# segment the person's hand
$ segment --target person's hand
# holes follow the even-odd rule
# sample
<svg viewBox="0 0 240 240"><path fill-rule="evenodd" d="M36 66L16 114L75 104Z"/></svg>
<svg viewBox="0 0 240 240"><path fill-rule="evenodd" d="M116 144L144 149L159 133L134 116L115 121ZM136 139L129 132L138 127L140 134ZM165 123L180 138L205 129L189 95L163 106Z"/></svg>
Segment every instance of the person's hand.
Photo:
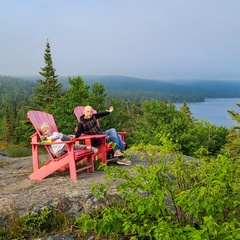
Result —
<svg viewBox="0 0 240 240"><path fill-rule="evenodd" d="M53 142L59 139L58 137L54 137L56 138L52 138L51 141Z"/></svg>
<svg viewBox="0 0 240 240"><path fill-rule="evenodd" d="M42 140L44 140L46 137L43 135L41 135L40 138Z"/></svg>
<svg viewBox="0 0 240 240"><path fill-rule="evenodd" d="M107 109L108 112L112 112L114 109L111 105L108 111Z"/></svg>

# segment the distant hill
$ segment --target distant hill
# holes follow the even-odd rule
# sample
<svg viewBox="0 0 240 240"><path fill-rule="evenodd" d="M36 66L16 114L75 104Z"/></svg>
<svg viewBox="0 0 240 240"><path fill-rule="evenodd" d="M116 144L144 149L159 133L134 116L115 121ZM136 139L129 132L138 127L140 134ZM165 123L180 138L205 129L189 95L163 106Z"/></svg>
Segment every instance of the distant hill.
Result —
<svg viewBox="0 0 240 240"><path fill-rule="evenodd" d="M188 102L204 101L205 98L233 98L240 97L240 81L234 80L192 80L194 81L186 80L173 80L169 81L145 79L131 77L121 76L113 76L83 75L82 77L84 82L90 86L95 82L98 82L104 84L107 93L115 97L138 101L140 100L153 98L161 100L169 100L175 102L181 102L185 100ZM64 88L69 88L68 80L68 76L58 76L59 82L63 84ZM29 77L21 77L27 80L35 81L41 77L27 76ZM75 76L69 76L72 78Z"/></svg>
<svg viewBox="0 0 240 240"><path fill-rule="evenodd" d="M136 95L142 95L142 99L153 97L154 98L165 100L170 100L174 102L182 102L183 100L192 101L204 101L205 98L231 98L240 97L240 81L234 80L195 80L191 81L187 80L173 80L169 81L157 80L144 79L131 77L121 76L89 76L85 75L87 76L82 76L84 82L90 85L95 82L103 83L107 92L116 96L124 96L128 95L128 97ZM64 86L66 83L63 79L59 78L59 81L63 80L62 82Z"/></svg>
<svg viewBox="0 0 240 240"><path fill-rule="evenodd" d="M102 82L105 86L106 90L110 91L127 90L144 90L157 92L180 93L199 94L207 98L210 97L240 97L240 81L232 80L195 80L191 81L187 80L177 80L165 81L136 78L131 77L119 76L82 76L85 83L91 84L94 82Z"/></svg>

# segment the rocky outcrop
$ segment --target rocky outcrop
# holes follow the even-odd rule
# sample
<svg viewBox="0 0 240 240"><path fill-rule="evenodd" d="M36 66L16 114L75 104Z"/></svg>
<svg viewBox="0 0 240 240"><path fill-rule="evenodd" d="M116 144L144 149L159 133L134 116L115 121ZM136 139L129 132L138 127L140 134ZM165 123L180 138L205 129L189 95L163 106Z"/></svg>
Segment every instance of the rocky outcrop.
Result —
<svg viewBox="0 0 240 240"><path fill-rule="evenodd" d="M93 173L83 172L77 174L77 180L70 180L68 172L60 173L55 173L41 181L31 180L27 177L32 171L32 161L31 157L17 158L7 158L6 156L0 155L0 161L8 162L9 164L0 168L0 187L1 191L0 198L0 227L4 226L6 216L10 214L24 215L28 213L38 213L44 206L48 206L51 209L56 209L73 216L79 216L84 213L91 212L93 209L101 207L107 204L108 199L96 199L91 192L91 183L103 183L104 179L104 171L98 170ZM118 178L110 181L111 186L108 192L110 197L112 196L116 197L117 193L115 188L119 181ZM135 164L140 162L139 157L135 155L132 155L133 165L129 166L121 166L114 163L108 163L109 167L114 166L131 168ZM47 161L47 155L41 155L40 160L43 162Z"/></svg>

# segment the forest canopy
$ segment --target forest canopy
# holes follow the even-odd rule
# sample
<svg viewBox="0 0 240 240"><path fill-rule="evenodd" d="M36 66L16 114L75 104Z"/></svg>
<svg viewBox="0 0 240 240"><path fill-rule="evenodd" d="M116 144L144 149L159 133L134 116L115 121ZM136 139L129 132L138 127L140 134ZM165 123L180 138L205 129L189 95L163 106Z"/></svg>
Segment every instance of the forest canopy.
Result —
<svg viewBox="0 0 240 240"><path fill-rule="evenodd" d="M235 98L240 97L240 81L234 80L173 80L169 81L145 79L131 77L121 76L96 76L86 75L82 77L84 82L90 86L95 82L103 83L107 94L119 98L134 101L138 101L152 99L165 100L163 101L181 102L185 101L190 102L201 102L208 98ZM67 76L59 76L58 81L62 84L64 89L66 89L70 87ZM34 81L38 77L26 77L26 79Z"/></svg>
<svg viewBox="0 0 240 240"><path fill-rule="evenodd" d="M33 132L33 128L26 118L26 114L29 109L33 109L42 110L51 113L54 117L60 131L68 134L72 134L77 124L77 121L73 113L73 109L79 105L91 105L99 111L103 111L112 104L116 110L109 118L104 118L101 122L101 128L106 130L109 126L113 126L118 130L131 132L131 135L127 137L129 145L139 143L161 145L165 138L174 140L178 145L181 152L193 156L198 152L198 149L203 147L211 154L216 154L226 142L226 137L230 130L223 127L217 127L207 122L201 122L191 116L191 113L187 106L187 102L183 100L183 106L180 110L176 110L175 106L166 92L160 92L160 96L165 96L165 100L163 101L153 97L156 91L142 91L142 94L147 93L153 96L149 100L146 94L141 100L137 98L137 94L141 92L136 86L136 91L122 90L122 92L129 92L129 95L119 94L112 92L107 93L104 84L97 82L87 85L80 76L68 78L68 88L62 81L60 86L55 75L53 85L56 84L61 87L56 90L53 86L52 90L56 92L50 103L47 96L42 98L43 94L36 93L39 84L31 80L27 80L4 76L0 76L1 92L0 90L1 104L1 114L0 118L1 126L1 141L10 144L20 144L25 146L29 146L29 137ZM126 96L130 96L130 91L132 97L135 101ZM40 96L40 101L35 100ZM48 95L52 96L53 92ZM170 93L174 96L174 92ZM179 97L182 94L178 93Z"/></svg>

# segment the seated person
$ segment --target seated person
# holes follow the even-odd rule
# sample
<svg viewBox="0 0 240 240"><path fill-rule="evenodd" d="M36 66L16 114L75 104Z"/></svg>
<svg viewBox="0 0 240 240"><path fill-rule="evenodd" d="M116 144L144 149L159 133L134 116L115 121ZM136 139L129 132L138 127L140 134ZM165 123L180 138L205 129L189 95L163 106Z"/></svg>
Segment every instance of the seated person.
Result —
<svg viewBox="0 0 240 240"><path fill-rule="evenodd" d="M42 133L41 140L48 140L52 142L58 142L67 141L71 140L71 138L61 133L57 132L51 132L50 126L46 123L42 123L39 127L39 131ZM66 144L62 143L64 144L51 144L49 147L50 150L54 157L58 158L59 157L63 155L68 152L67 151ZM74 144L74 148L75 150L80 149L87 149L92 150L95 154L98 150L98 149L94 147L89 146L80 144Z"/></svg>
<svg viewBox="0 0 240 240"><path fill-rule="evenodd" d="M115 143L114 152L114 157L119 157L118 161L117 162L118 164L127 165L131 165L133 161L130 161L126 158L122 154L125 150L123 142L121 137L117 132L115 128L112 128L107 130L103 132L100 129L97 120L98 119L105 116L109 115L114 109L112 106L107 110L104 112L97 113L93 114L93 108L90 106L86 106L84 109L83 114L80 118L80 122L79 122L77 130L74 135L70 135L70 136L75 138L79 137L82 133L85 134L93 135L102 134L107 134L106 141ZM95 147L99 145L100 145L99 139L93 139L92 144Z"/></svg>

